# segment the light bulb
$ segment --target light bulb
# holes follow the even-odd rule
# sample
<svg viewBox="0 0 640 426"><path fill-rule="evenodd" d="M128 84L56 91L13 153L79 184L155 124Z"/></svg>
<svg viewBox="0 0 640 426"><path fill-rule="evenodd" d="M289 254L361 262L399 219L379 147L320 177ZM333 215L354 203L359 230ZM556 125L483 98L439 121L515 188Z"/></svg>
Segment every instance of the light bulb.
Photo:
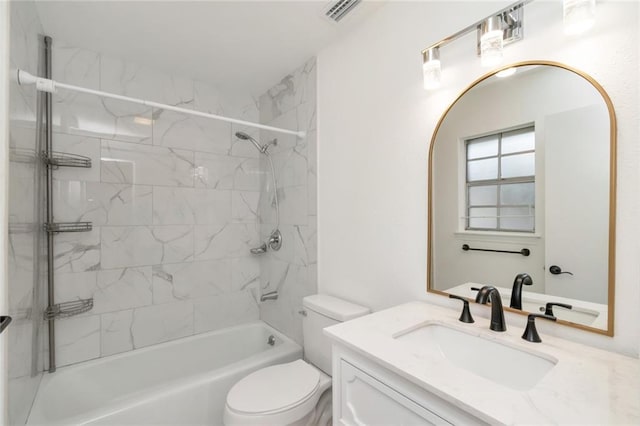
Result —
<svg viewBox="0 0 640 426"><path fill-rule="evenodd" d="M480 51L481 51L481 65L484 67L491 67L500 63L503 58L503 38L502 19L500 15L489 18L484 21L481 26Z"/></svg>
<svg viewBox="0 0 640 426"><path fill-rule="evenodd" d="M595 0L563 0L563 22L565 35L577 35L585 32L591 28L595 22Z"/></svg>
<svg viewBox="0 0 640 426"><path fill-rule="evenodd" d="M439 57L439 47L434 47L423 52L423 78L424 88L427 90L434 90L441 86L441 63Z"/></svg>

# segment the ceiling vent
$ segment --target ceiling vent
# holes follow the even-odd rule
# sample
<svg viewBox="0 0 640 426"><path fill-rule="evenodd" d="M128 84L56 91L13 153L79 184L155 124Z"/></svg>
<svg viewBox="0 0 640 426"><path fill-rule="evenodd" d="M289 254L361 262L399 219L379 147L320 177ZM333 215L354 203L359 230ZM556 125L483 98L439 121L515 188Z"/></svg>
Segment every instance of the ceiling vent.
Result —
<svg viewBox="0 0 640 426"><path fill-rule="evenodd" d="M338 22L352 10L361 0L340 0L336 1L333 1L327 5L324 12L324 16L328 19L334 22Z"/></svg>

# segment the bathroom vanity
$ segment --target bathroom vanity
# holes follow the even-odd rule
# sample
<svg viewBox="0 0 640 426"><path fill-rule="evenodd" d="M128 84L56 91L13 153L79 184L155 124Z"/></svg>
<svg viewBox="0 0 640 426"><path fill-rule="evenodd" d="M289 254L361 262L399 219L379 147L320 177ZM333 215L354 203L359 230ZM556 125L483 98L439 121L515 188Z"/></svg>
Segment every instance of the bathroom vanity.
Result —
<svg viewBox="0 0 640 426"><path fill-rule="evenodd" d="M530 343L521 339L522 329L512 326L502 333L490 331L488 319L478 317L473 325L458 322L459 312L422 302L411 302L325 329L333 343L334 423L346 425L375 424L588 424L636 424L640 422L640 360L543 335L543 343Z"/></svg>

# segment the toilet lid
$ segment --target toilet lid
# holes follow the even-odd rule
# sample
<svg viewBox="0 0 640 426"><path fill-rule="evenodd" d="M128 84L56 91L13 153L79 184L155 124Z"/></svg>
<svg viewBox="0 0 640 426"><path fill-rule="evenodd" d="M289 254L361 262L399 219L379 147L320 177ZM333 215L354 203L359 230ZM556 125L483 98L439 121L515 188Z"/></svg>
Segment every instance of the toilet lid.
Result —
<svg viewBox="0 0 640 426"><path fill-rule="evenodd" d="M250 414L258 414L283 410L295 405L308 397L315 391L319 384L320 374L317 369L302 360L297 360L290 363L276 365L264 368L250 374L236 383L227 395L227 405L235 411Z"/></svg>

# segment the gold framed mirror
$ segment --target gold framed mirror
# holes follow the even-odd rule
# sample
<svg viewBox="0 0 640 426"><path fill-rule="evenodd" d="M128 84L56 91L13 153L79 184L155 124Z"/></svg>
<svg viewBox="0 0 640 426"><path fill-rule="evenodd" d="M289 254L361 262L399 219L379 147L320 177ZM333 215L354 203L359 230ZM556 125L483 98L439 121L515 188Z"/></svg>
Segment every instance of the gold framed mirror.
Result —
<svg viewBox="0 0 640 426"><path fill-rule="evenodd" d="M456 294L475 301L476 288L489 284L499 289L506 309L516 313L552 312L558 323L613 337L615 277L616 131L615 110L607 93L597 81L585 73L560 63L545 61L526 61L509 65L481 77L468 86L444 112L434 129L429 152L427 291L439 294Z"/></svg>

